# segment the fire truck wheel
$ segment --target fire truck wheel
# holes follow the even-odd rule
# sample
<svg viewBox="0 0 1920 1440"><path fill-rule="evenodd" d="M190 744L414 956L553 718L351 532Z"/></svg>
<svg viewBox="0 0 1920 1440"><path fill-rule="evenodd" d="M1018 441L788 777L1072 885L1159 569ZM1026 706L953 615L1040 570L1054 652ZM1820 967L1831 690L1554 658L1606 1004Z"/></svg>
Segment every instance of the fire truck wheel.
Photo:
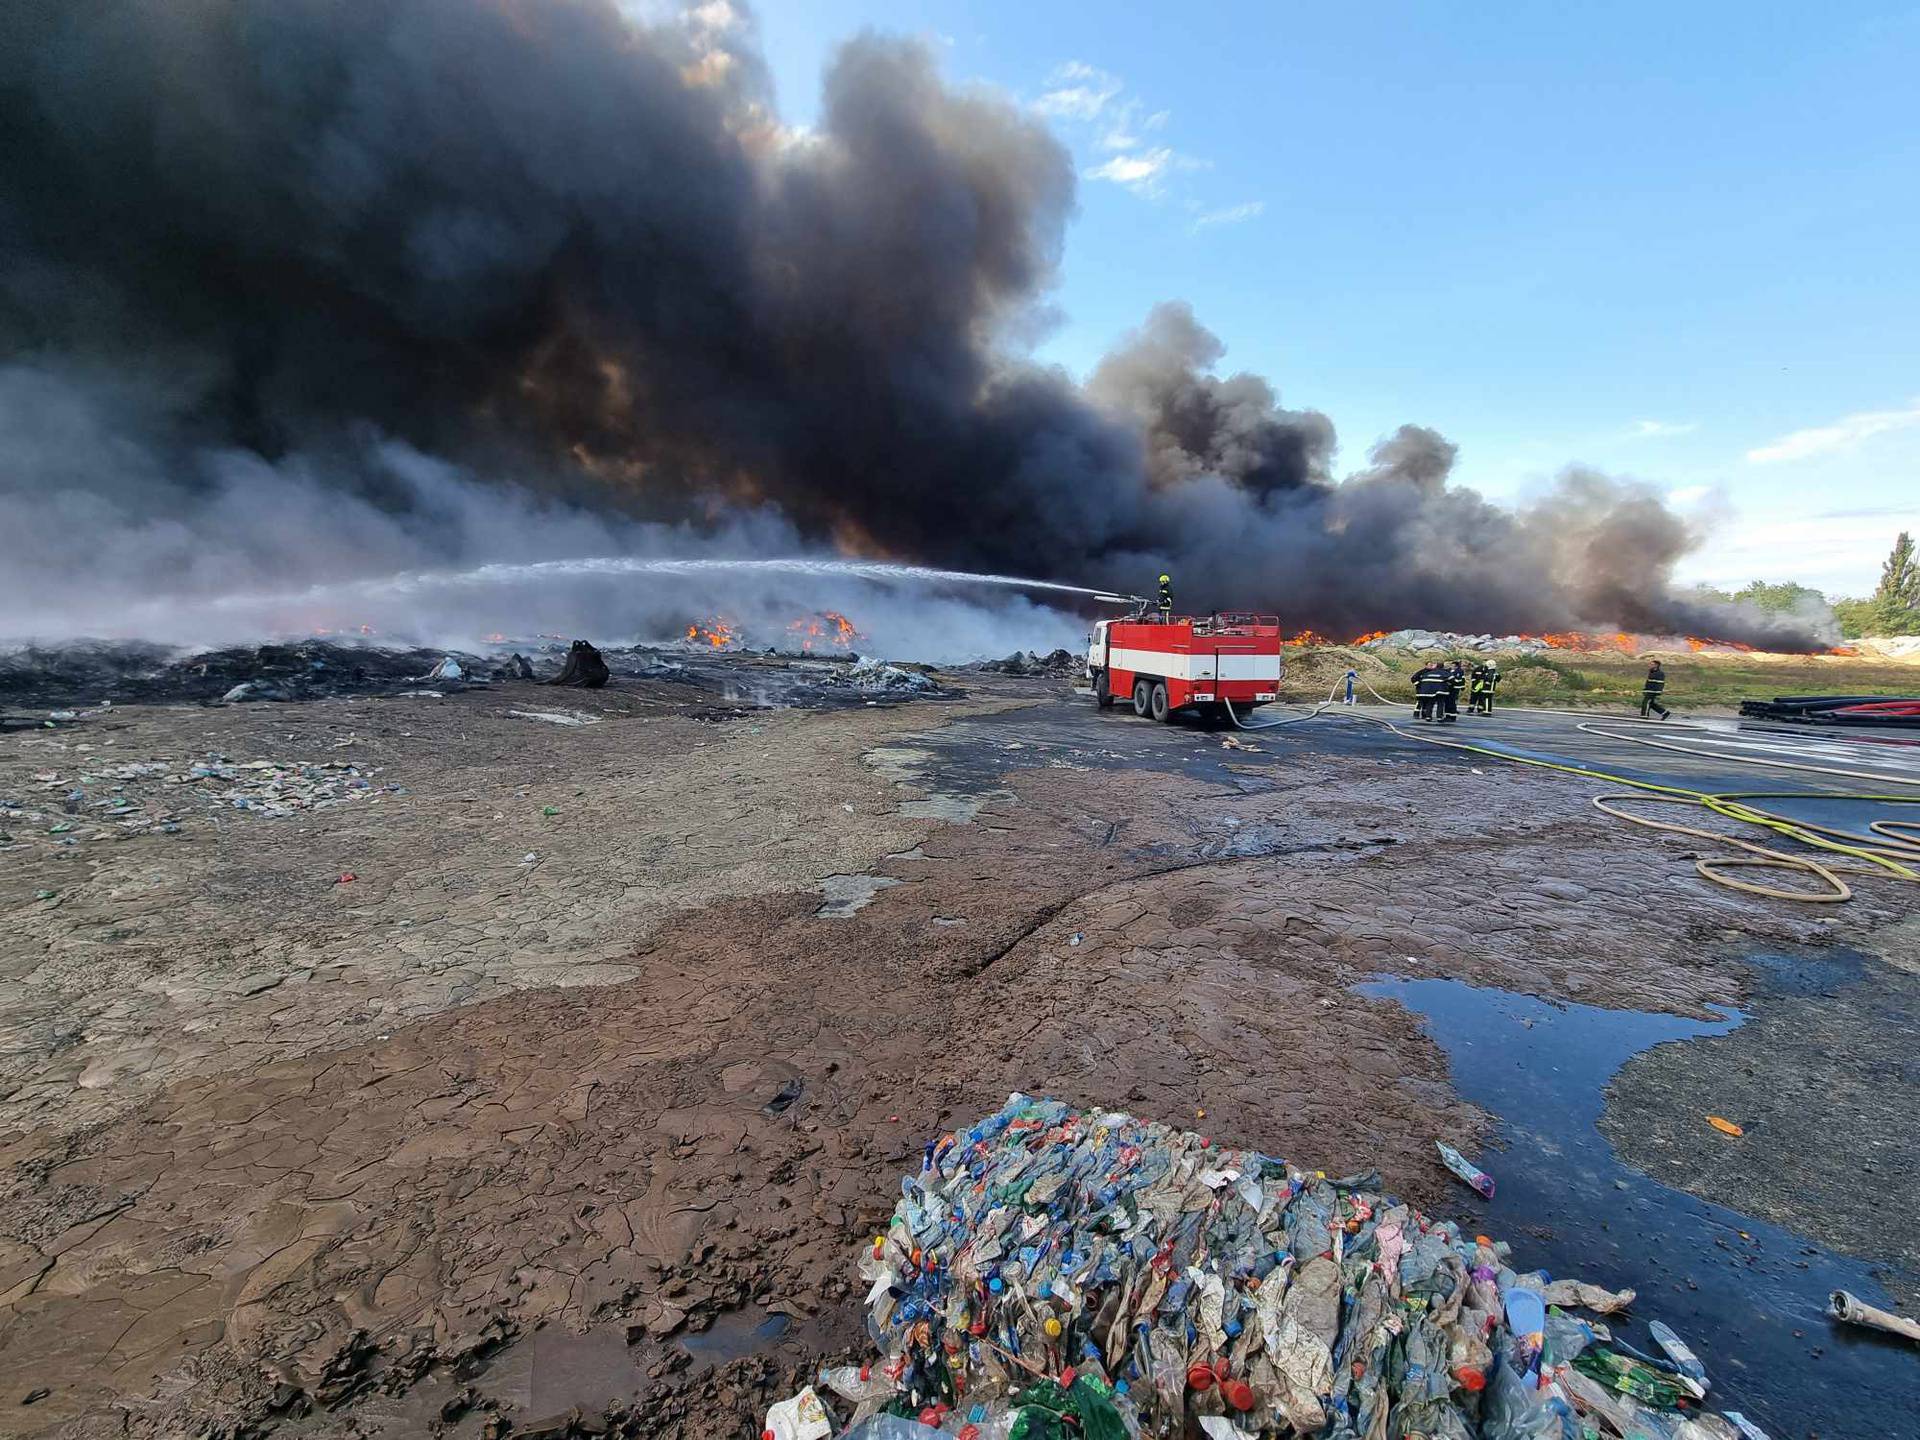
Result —
<svg viewBox="0 0 1920 1440"><path fill-rule="evenodd" d="M1110 690L1107 674L1104 670L1096 673L1093 686L1094 694L1098 707L1102 709L1110 708L1115 702Z"/></svg>
<svg viewBox="0 0 1920 1440"><path fill-rule="evenodd" d="M1135 681L1132 699L1133 708L1136 715L1144 718L1149 715L1151 706L1151 694L1148 682L1143 679Z"/></svg>
<svg viewBox="0 0 1920 1440"><path fill-rule="evenodd" d="M1152 688L1150 699L1151 715L1154 720L1164 723L1171 723L1171 710L1167 688L1164 682L1156 682Z"/></svg>

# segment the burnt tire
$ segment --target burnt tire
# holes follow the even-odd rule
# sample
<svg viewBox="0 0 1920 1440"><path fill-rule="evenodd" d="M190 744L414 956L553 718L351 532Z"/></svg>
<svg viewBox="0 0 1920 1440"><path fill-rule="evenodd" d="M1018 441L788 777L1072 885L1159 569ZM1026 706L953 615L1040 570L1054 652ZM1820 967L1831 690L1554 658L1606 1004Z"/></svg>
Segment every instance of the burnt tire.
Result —
<svg viewBox="0 0 1920 1440"><path fill-rule="evenodd" d="M1164 682L1156 682L1152 688L1150 696L1150 714L1155 721L1163 723L1172 723L1172 710L1167 688Z"/></svg>
<svg viewBox="0 0 1920 1440"><path fill-rule="evenodd" d="M1148 682L1142 678L1135 682L1132 694L1132 706L1136 715L1143 718L1150 714L1151 706L1151 690Z"/></svg>
<svg viewBox="0 0 1920 1440"><path fill-rule="evenodd" d="M1093 692L1099 709L1110 709L1115 702L1110 690L1107 674L1104 670L1096 673L1093 685Z"/></svg>

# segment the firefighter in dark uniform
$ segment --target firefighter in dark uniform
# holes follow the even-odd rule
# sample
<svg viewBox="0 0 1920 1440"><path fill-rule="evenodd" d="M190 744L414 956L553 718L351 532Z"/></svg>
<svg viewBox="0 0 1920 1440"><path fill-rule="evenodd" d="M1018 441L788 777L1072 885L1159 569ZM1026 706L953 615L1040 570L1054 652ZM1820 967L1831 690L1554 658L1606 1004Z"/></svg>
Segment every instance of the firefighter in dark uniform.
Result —
<svg viewBox="0 0 1920 1440"><path fill-rule="evenodd" d="M1473 667L1469 683L1470 712L1482 715L1491 715L1493 693L1497 674L1488 663L1480 662Z"/></svg>
<svg viewBox="0 0 1920 1440"><path fill-rule="evenodd" d="M1456 658L1446 672L1446 693L1443 720L1449 724L1457 721L1459 710L1459 701L1466 684L1466 673L1462 662Z"/></svg>
<svg viewBox="0 0 1920 1440"><path fill-rule="evenodd" d="M1417 718L1431 722L1440 719L1447 687L1447 671L1438 661L1430 661L1412 675L1416 701L1415 713Z"/></svg>
<svg viewBox="0 0 1920 1440"><path fill-rule="evenodd" d="M1670 711L1662 702L1666 681L1666 676L1661 662L1656 658L1651 662L1644 682L1640 713L1643 718L1649 718L1656 713L1663 722L1669 718Z"/></svg>
<svg viewBox="0 0 1920 1440"><path fill-rule="evenodd" d="M1158 578L1158 593L1157 604L1163 621L1169 621L1172 615L1173 605L1171 590L1170 575L1162 573Z"/></svg>

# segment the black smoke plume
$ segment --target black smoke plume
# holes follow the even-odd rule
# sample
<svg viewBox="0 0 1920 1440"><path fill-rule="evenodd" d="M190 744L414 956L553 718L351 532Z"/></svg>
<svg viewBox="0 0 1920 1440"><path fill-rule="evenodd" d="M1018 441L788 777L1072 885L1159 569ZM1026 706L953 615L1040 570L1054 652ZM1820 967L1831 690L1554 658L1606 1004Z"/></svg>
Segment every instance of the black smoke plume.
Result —
<svg viewBox="0 0 1920 1440"><path fill-rule="evenodd" d="M1669 570L1697 538L1646 489L1575 469L1517 513L1447 484L1454 448L1433 432L1408 426L1343 479L1326 417L1283 408L1265 380L1213 373L1223 348L1181 305L1160 306L1082 387L1016 356L1054 277L1075 192L1071 159L1040 122L1000 96L944 84L919 46L866 34L842 47L828 71L817 131L780 127L750 21L721 0L645 22L608 0L15 0L0 52L0 516L26 576L0 623L54 623L72 590L189 597L276 578L303 583L402 567L536 557L653 522L697 535L751 516L806 545L1134 589L1171 567L1185 606L1260 606L1333 633L1405 625L1500 631L1600 626L1811 642L1676 596Z"/></svg>

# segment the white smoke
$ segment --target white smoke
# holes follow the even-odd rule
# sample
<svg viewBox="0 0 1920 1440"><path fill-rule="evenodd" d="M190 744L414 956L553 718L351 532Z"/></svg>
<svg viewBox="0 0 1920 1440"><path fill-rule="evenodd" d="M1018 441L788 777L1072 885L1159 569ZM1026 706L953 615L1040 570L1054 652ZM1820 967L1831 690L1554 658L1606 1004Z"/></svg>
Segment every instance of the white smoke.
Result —
<svg viewBox="0 0 1920 1440"><path fill-rule="evenodd" d="M946 663L1077 644L1085 622L1016 593L957 593L953 579L900 577L872 565L840 569L772 509L730 512L701 527L632 521L476 475L369 429L354 449L295 453L274 463L241 449L169 455L139 424L139 394L97 380L20 365L0 367L0 473L33 478L31 486L0 483L0 532L8 537L14 581L0 592L0 640L141 639L193 648L326 633L372 634L384 641L472 650L497 633L519 641L549 634L613 644L672 642L694 621L727 620L749 645L791 645L790 622L832 610L848 616L873 654ZM817 556L812 567L700 569L698 562Z"/></svg>

